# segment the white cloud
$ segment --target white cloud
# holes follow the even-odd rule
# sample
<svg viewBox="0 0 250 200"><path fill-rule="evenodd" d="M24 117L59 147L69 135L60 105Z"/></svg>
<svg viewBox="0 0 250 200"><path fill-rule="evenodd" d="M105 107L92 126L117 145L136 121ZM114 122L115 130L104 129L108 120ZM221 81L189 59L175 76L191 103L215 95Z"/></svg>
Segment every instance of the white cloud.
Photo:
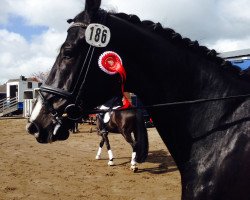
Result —
<svg viewBox="0 0 250 200"><path fill-rule="evenodd" d="M59 49L65 38L67 33L66 31L69 26L66 21L68 18L72 18L80 12L84 6L82 0L76 0L72 1L64 0L57 0L53 1L47 0L40 1L36 0L3 0L6 2L0 8L0 24L4 24L8 23L8 17L12 15L19 16L25 19L27 25L34 26L44 26L48 27L48 30L37 36L33 36L29 43L21 34L10 32L4 29L0 29L0 84L5 83L8 79L17 78L21 75L29 76L38 71L47 71L53 64Z"/></svg>
<svg viewBox="0 0 250 200"><path fill-rule="evenodd" d="M3 0L1 1L0 12L0 24L6 24L8 21L8 11L10 10L10 6L9 5L8 0Z"/></svg>
<svg viewBox="0 0 250 200"><path fill-rule="evenodd" d="M11 12L24 18L26 21L28 25L32 25L47 26L51 28L54 28L58 30L64 30L67 25L66 21L68 18L72 18L78 13L83 10L84 6L83 1L81 0L52 0L54 1L48 0L41 0L43 1L37 0L9 0L9 3L11 8Z"/></svg>
<svg viewBox="0 0 250 200"><path fill-rule="evenodd" d="M165 26L172 28L185 37L189 37L193 40L197 40L202 44L210 44L220 40L236 41L243 40L248 37L250 30L250 7L249 0L240 0L236 1L232 0L191 0L193 1L185 0L174 0L176 1L168 0L125 0L106 0L106 5L110 4L120 12L136 14L142 19L150 19L156 22L159 21ZM243 46L250 46L249 41L245 40L248 44ZM237 46L239 50L243 47ZM228 50L236 50L234 48L230 49Z"/></svg>
<svg viewBox="0 0 250 200"><path fill-rule="evenodd" d="M242 39L233 39L235 40L228 39L224 39L218 40L211 44L209 44L207 45L211 47L210 48L216 49L219 53L230 51L232 51L242 49L249 49L250 45L250 35L249 37Z"/></svg>
<svg viewBox="0 0 250 200"><path fill-rule="evenodd" d="M250 38L249 34L250 30L250 7L249 0L240 0L236 1L232 0L174 0L102 0L102 7L106 9L138 15L142 19L148 19L156 22L160 22L165 26L170 27L185 36L198 41L202 44L208 45L209 48L214 48L220 52L248 48L250 47ZM68 26L66 20L75 16L83 10L85 0L42 0L2 0L0 11L0 24L8 24L8 16L17 16L22 17L27 25L34 26L43 26L48 27L48 30L37 36L33 36L31 40L27 41L23 36L17 33L13 33L0 28L0 84L11 78L16 78L22 75L28 76L34 72L46 70L52 66L59 49L65 38Z"/></svg>
<svg viewBox="0 0 250 200"><path fill-rule="evenodd" d="M41 72L46 71L53 65L55 58L58 53L58 50L65 39L66 33L57 32L57 31L49 29L47 32L42 35L33 38L32 42L28 43L21 35L14 33L9 32L6 30L0 30L0 82L3 83L12 78L16 78L22 75L29 76L36 72L41 71Z"/></svg>

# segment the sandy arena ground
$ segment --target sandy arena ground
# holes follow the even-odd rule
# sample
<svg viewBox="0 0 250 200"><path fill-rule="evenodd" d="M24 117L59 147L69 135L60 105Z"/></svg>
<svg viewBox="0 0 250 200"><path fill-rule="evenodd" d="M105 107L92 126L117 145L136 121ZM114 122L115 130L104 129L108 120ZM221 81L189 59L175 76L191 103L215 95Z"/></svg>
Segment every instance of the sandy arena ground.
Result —
<svg viewBox="0 0 250 200"><path fill-rule="evenodd" d="M97 151L100 139L95 132L89 133L91 126L86 124L80 125L80 133L70 135L70 137L67 141L44 145L36 142L34 138L25 132L26 119L5 119L0 121L0 200L82 200L166 200L179 200L181 195L180 176L178 171L174 163L165 146L154 128L148 129L150 147L148 159L145 163L139 165L139 170L136 174L130 171L130 162L131 148L128 143L124 140L120 134L110 134L110 142L115 158L116 166L110 167L107 165L108 159L106 148L103 151L102 160L95 160L96 151Z"/></svg>

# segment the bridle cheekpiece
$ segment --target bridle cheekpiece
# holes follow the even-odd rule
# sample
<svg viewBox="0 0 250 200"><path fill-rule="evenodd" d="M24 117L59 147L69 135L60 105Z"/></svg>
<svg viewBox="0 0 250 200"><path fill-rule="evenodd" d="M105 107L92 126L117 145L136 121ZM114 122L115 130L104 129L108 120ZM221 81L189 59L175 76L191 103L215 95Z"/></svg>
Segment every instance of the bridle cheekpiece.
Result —
<svg viewBox="0 0 250 200"><path fill-rule="evenodd" d="M75 22L69 27L68 31L73 28L77 27L85 29L86 42L90 44L84 61L75 86L71 92L58 88L50 86L45 84L41 86L38 92L41 98L43 104L46 110L49 111L56 122L56 124L62 124L61 120L64 116L72 120L78 120L82 115L83 110L80 105L81 103L81 97L83 93L84 87L89 70L96 47L105 47L109 43L110 37L110 33L108 34L109 29L104 25L106 24L107 12L103 10L99 10L97 13L99 20L96 21L101 24L88 24L80 22ZM65 109L63 113L59 114L57 110L53 108L53 106L45 97L42 93L46 93L69 100L71 103ZM94 35L94 31L96 31L96 35L100 35L91 38L89 37ZM102 30L102 35L100 34Z"/></svg>

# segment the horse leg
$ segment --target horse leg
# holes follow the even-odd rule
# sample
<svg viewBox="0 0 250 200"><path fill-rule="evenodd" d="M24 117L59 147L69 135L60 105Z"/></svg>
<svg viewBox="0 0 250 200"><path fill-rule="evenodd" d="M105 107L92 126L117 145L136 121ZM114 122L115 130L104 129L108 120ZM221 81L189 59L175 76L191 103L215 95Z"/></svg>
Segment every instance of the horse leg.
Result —
<svg viewBox="0 0 250 200"><path fill-rule="evenodd" d="M98 161L101 157L102 148L104 144L104 140L103 135L101 141L102 142L100 142L98 151L96 157L96 158Z"/></svg>
<svg viewBox="0 0 250 200"><path fill-rule="evenodd" d="M126 131L122 131L122 134L125 139L131 146L133 150L131 160L131 165L130 169L134 172L137 172L138 170L138 168L137 163L135 157L136 159L136 151L135 146L136 148L135 142L132 137L131 132Z"/></svg>
<svg viewBox="0 0 250 200"><path fill-rule="evenodd" d="M138 168L137 163L135 157L136 159L136 152L134 148L134 145L131 145L133 149L131 160L131 165L130 169L134 172L137 172L138 170Z"/></svg>
<svg viewBox="0 0 250 200"><path fill-rule="evenodd" d="M108 137L108 133L104 133L103 136L106 146L108 151L109 159L108 165L110 166L114 166L114 160L113 162L114 159L112 151L110 146Z"/></svg>

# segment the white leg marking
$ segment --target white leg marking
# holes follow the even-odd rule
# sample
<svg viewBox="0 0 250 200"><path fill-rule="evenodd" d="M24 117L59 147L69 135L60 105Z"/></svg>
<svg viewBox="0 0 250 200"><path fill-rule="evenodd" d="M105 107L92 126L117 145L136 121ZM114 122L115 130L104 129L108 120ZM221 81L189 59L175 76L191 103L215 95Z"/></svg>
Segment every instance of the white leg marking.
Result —
<svg viewBox="0 0 250 200"><path fill-rule="evenodd" d="M101 157L102 148L100 147L99 147L96 157L96 158L98 161Z"/></svg>
<svg viewBox="0 0 250 200"><path fill-rule="evenodd" d="M136 152L133 152L132 155L131 161L131 165L136 165L137 163L135 159L136 155Z"/></svg>
<svg viewBox="0 0 250 200"><path fill-rule="evenodd" d="M108 151L109 159L109 160L113 159L113 155L112 150L110 150Z"/></svg>
<svg viewBox="0 0 250 200"><path fill-rule="evenodd" d="M114 164L113 159L113 157L114 159L113 154L111 150L108 151L109 159L108 165L110 166L113 166Z"/></svg>
<svg viewBox="0 0 250 200"><path fill-rule="evenodd" d="M137 163L135 159L136 157L136 152L133 152L132 154L131 163L131 167L130 168L134 173L138 171Z"/></svg>

